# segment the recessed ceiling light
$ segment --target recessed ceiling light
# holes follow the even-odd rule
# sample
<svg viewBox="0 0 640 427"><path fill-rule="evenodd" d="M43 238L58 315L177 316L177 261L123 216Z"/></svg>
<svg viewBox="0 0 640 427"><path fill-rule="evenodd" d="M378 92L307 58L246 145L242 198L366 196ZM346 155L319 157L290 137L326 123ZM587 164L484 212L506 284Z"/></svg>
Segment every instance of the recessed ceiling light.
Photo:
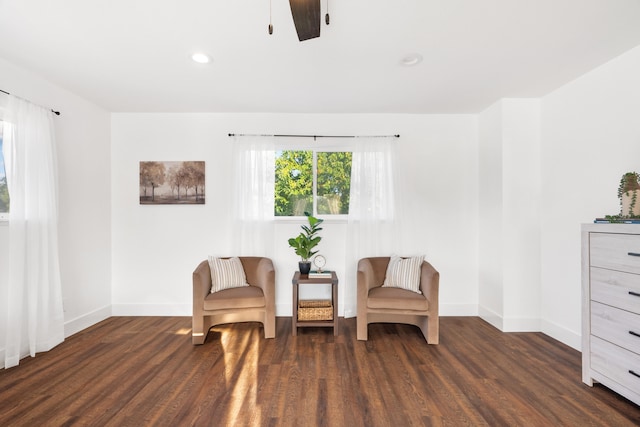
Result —
<svg viewBox="0 0 640 427"><path fill-rule="evenodd" d="M404 66L414 66L422 62L423 58L420 54L414 53L405 56L401 59L400 64Z"/></svg>
<svg viewBox="0 0 640 427"><path fill-rule="evenodd" d="M202 64L206 64L210 62L210 60L209 56L203 53L194 53L192 56L192 60L198 63Z"/></svg>

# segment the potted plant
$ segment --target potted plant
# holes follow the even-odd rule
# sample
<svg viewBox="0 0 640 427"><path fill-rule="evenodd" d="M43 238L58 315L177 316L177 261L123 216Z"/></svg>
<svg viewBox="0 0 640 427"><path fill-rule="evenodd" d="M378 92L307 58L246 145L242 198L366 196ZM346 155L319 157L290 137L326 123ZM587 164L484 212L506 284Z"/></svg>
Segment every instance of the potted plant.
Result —
<svg viewBox="0 0 640 427"><path fill-rule="evenodd" d="M299 263L299 269L301 274L309 274L311 264L309 260L317 251L312 250L318 245L322 238L316 234L323 229L320 226L324 219L318 219L306 212L305 213L308 221L308 225L301 225L302 231L297 237L288 239L289 246L293 248L296 254L301 257L301 261Z"/></svg>
<svg viewBox="0 0 640 427"><path fill-rule="evenodd" d="M639 181L640 175L636 172L626 172L621 178L618 190L618 197L620 200L621 209L620 216L623 218L635 218L640 217L640 203L637 203L638 194L638 190L640 190L640 185Z"/></svg>

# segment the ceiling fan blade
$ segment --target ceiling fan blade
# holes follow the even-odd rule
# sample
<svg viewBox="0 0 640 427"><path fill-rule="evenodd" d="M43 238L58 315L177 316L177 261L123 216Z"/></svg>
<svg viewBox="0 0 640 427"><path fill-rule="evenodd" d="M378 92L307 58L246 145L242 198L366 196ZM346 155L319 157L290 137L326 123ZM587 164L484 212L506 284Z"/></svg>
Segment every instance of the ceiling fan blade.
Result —
<svg viewBox="0 0 640 427"><path fill-rule="evenodd" d="M320 0L289 0L291 10L299 41L302 41L318 37L320 36Z"/></svg>

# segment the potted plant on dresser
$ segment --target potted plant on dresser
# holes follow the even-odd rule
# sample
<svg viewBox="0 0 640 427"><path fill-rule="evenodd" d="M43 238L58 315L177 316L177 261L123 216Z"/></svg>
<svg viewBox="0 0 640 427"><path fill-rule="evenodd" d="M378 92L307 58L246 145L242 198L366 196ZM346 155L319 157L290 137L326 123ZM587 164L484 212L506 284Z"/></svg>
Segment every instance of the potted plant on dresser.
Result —
<svg viewBox="0 0 640 427"><path fill-rule="evenodd" d="M298 236L288 239L289 246L293 248L296 254L301 257L301 261L299 263L299 269L301 274L308 274L311 266L310 258L319 251L312 250L318 245L322 238L316 234L323 229L320 226L324 219L318 219L306 212L305 213L308 221L308 225L301 225L302 231Z"/></svg>
<svg viewBox="0 0 640 427"><path fill-rule="evenodd" d="M618 190L618 197L620 201L621 209L620 216L623 218L636 218L640 217L640 202L638 198L640 190L640 182L639 184L640 175L636 172L626 172L621 178Z"/></svg>
<svg viewBox="0 0 640 427"><path fill-rule="evenodd" d="M620 205L620 210L618 214L614 215L606 215L602 218L596 218L593 223L615 223L640 224L640 174L637 172L627 172L622 175L619 184L617 194Z"/></svg>

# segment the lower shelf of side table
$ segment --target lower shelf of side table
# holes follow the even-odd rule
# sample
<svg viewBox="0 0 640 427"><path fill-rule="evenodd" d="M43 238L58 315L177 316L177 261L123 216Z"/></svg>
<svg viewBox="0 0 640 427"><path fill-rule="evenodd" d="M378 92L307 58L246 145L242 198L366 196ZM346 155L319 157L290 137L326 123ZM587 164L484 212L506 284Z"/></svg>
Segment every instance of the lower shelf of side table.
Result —
<svg viewBox="0 0 640 427"><path fill-rule="evenodd" d="M296 327L335 327L334 316L334 308L331 300L301 300L298 305L297 314Z"/></svg>
<svg viewBox="0 0 640 427"><path fill-rule="evenodd" d="M331 300L300 300L299 303L297 312L298 314L298 322L321 321L333 321L333 306Z"/></svg>

